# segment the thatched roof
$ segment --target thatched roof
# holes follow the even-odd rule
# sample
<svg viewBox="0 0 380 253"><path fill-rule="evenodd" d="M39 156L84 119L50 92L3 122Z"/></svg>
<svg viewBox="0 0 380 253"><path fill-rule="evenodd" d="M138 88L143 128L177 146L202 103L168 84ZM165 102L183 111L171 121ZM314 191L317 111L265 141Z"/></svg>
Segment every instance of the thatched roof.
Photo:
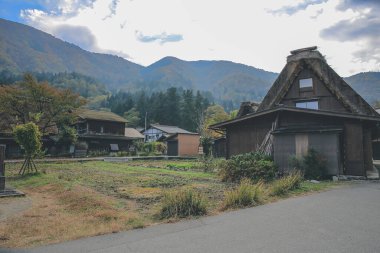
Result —
<svg viewBox="0 0 380 253"><path fill-rule="evenodd" d="M323 56L314 48L306 48L299 51L292 51L292 53L287 59L287 63L261 103L257 111L258 112L270 109L276 107L287 93L295 79L302 70L308 68L324 83L327 88L343 105L352 114L372 116L379 116L373 108L356 92L331 68L327 63Z"/></svg>
<svg viewBox="0 0 380 253"><path fill-rule="evenodd" d="M124 123L128 123L127 122L125 119L118 115L114 113L105 111L98 111L86 109L78 109L76 112L79 118L84 119L91 120L108 121Z"/></svg>
<svg viewBox="0 0 380 253"><path fill-rule="evenodd" d="M259 103L253 102L249 102L250 101L246 102L242 102L240 106L239 110L236 117L239 118L245 115L256 112L259 106Z"/></svg>

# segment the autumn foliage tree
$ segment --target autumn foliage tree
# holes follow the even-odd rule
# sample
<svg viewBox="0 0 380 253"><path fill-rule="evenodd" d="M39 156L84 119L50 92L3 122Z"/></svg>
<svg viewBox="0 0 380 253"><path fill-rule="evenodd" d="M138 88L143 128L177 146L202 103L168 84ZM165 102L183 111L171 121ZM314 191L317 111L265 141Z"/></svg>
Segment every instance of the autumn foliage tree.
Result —
<svg viewBox="0 0 380 253"><path fill-rule="evenodd" d="M35 123L38 127L42 135L44 135L64 126L68 126L74 122L75 116L72 112L79 107L84 104L84 100L70 90L66 89L58 89L53 87L46 82L38 83L34 77L26 73L24 80L14 85L0 86L0 115L9 120L6 124L10 127L20 124L25 124L31 122Z"/></svg>

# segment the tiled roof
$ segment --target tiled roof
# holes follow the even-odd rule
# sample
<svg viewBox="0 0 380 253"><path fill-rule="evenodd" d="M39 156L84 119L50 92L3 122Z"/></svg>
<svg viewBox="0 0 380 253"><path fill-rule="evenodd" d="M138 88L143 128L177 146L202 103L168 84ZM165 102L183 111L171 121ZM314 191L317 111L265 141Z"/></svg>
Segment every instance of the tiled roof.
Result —
<svg viewBox="0 0 380 253"><path fill-rule="evenodd" d="M154 128L155 128L169 134L182 133L192 133L184 129L180 128L176 126L171 126L155 124L151 124L151 127Z"/></svg>

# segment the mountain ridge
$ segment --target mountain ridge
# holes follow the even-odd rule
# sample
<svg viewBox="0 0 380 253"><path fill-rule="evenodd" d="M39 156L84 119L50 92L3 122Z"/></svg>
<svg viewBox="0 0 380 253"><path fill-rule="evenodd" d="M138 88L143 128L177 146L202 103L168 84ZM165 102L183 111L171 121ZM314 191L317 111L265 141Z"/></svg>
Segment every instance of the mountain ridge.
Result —
<svg viewBox="0 0 380 253"><path fill-rule="evenodd" d="M47 72L51 73L74 72L92 77L104 84L110 90L120 90L137 91L143 89L153 92L164 90L170 87L180 87L186 89L202 90L212 93L216 100L230 101L236 107L243 101L249 100L260 101L264 96L279 74L240 63L224 60L206 60L186 61L173 56L167 56L145 67L114 55L89 52L73 44L59 39L49 34L29 26L0 18L0 71L7 70L18 73L27 72ZM380 94L380 72L366 72L343 78L370 103L376 100Z"/></svg>

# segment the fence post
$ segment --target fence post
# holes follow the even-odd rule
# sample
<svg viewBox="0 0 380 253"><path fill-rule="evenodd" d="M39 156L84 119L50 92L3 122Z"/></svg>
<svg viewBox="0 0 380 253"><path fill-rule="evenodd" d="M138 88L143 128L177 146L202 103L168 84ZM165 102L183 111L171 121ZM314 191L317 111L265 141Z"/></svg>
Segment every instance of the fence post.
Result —
<svg viewBox="0 0 380 253"><path fill-rule="evenodd" d="M5 190L5 162L4 164L5 156L5 145L0 145L0 192L4 192Z"/></svg>

